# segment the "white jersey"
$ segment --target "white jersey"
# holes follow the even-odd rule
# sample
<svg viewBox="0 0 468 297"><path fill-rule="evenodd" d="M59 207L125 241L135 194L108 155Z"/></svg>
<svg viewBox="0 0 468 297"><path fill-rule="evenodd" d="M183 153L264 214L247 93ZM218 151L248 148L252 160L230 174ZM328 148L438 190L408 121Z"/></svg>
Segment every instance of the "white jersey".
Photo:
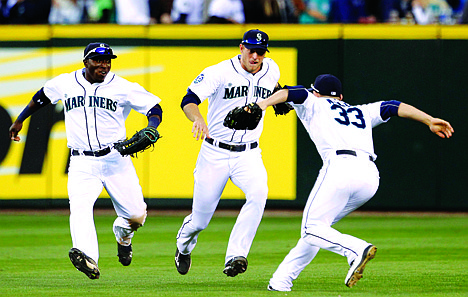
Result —
<svg viewBox="0 0 468 297"><path fill-rule="evenodd" d="M207 119L210 136L215 139L231 144L238 143L248 143L258 141L261 135L263 128L263 116L257 128L253 130L236 130L227 128L223 125L224 119L230 110L254 102L259 102L271 95L280 77L280 73L278 65L271 58L264 58L262 67L260 71L254 74L249 73L242 68L240 60L240 56L237 55L231 59L223 61L218 64L209 67L203 70L201 74L193 81L189 88L193 92L195 93L202 102L207 98L209 103Z"/></svg>
<svg viewBox="0 0 468 297"><path fill-rule="evenodd" d="M351 150L364 152L376 159L373 143L372 132L372 128L384 122L389 121L382 119L380 110L381 102L377 102L363 105L352 106L345 102L333 98L321 97L315 97L312 93L308 92L308 98L301 104L296 104L290 102L316 146L316 147L323 161L327 160L330 154L335 155L337 150Z"/></svg>
<svg viewBox="0 0 468 297"><path fill-rule="evenodd" d="M142 114L146 115L150 109L161 101L158 97L150 93L137 83L132 83L109 71L103 83L91 83L83 76L84 68L67 74L62 74L46 82L44 86L44 93L50 99L52 104L56 104L61 100L64 107L65 121L68 145L69 148L83 150L99 150L107 147L118 141L126 138L125 121L132 109Z"/></svg>

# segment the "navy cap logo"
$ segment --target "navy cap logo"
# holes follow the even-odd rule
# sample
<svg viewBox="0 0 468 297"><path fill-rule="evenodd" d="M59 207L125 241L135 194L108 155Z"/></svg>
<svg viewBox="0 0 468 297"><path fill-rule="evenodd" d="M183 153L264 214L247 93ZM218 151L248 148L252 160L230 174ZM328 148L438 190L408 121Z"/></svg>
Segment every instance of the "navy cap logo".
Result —
<svg viewBox="0 0 468 297"><path fill-rule="evenodd" d="M257 29L253 29L246 32L245 32L241 43L248 49L262 49L269 52L268 47L269 38L267 34L264 32Z"/></svg>

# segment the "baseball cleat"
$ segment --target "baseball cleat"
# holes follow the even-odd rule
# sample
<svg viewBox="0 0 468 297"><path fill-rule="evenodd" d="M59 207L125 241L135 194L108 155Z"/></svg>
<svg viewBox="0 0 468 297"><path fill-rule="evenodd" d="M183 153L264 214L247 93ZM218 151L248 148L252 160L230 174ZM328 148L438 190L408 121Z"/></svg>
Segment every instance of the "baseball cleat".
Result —
<svg viewBox="0 0 468 297"><path fill-rule="evenodd" d="M222 272L228 276L233 277L234 277L240 273L244 273L245 272L247 268L248 262L246 258L242 256L238 256L233 258L226 263L225 268Z"/></svg>
<svg viewBox="0 0 468 297"><path fill-rule="evenodd" d="M280 291L275 289L274 289L271 285L268 285L267 287L268 291Z"/></svg>
<svg viewBox="0 0 468 297"><path fill-rule="evenodd" d="M186 255L181 254L177 247L175 257L175 264L178 272L183 275L187 274L190 269L191 265L191 256L190 254Z"/></svg>
<svg viewBox="0 0 468 297"><path fill-rule="evenodd" d="M98 279L100 276L100 272L98 267L95 261L91 258L78 249L74 248L72 248L69 252L69 257L72 263L77 269L85 274L91 279Z"/></svg>
<svg viewBox="0 0 468 297"><path fill-rule="evenodd" d="M128 266L131 264L132 258L132 244L131 244L127 246L121 245L121 244L117 242L118 246L118 252L119 262L124 266Z"/></svg>
<svg viewBox="0 0 468 297"><path fill-rule="evenodd" d="M366 264L372 259L374 258L376 253L377 249L374 245L368 245L370 246L366 247L362 255L357 257L352 263L345 280L346 287L347 286L351 288L363 277L363 272Z"/></svg>
<svg viewBox="0 0 468 297"><path fill-rule="evenodd" d="M286 289L279 289L273 288L269 283L267 287L268 291L272 291L285 292L291 291L291 289L290 288Z"/></svg>

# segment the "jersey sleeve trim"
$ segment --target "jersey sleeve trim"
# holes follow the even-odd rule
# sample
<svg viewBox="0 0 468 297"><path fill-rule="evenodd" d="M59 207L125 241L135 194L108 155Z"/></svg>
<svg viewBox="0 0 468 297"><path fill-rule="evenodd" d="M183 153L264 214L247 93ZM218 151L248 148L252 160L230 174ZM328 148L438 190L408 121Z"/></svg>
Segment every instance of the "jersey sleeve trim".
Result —
<svg viewBox="0 0 468 297"><path fill-rule="evenodd" d="M181 104L181 108L183 109L185 105L190 104L188 103L193 103L197 105L198 105L202 102L201 101L197 95L193 92L189 89L187 89L187 93L183 98Z"/></svg>
<svg viewBox="0 0 468 297"><path fill-rule="evenodd" d="M390 101L386 101L382 102L380 108L380 112L381 118L385 121L391 117L394 116L398 116L398 110L401 103L400 101L392 100Z"/></svg>

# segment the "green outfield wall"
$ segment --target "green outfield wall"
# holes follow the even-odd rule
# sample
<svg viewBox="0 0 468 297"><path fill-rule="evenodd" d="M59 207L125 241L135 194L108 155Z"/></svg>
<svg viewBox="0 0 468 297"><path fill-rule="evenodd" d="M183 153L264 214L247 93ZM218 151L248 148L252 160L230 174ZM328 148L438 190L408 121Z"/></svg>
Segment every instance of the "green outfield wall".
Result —
<svg viewBox="0 0 468 297"><path fill-rule="evenodd" d="M205 25L195 26L173 25L135 26L103 25L52 26L0 26L0 159L0 208L38 208L67 207L66 174L69 157L63 120L63 112L59 105L46 107L25 122L21 143L11 143L8 138L8 127L45 81L59 74L80 68L83 49L89 42L102 41L111 44L118 56L111 67L114 72L140 84L162 99L164 118L159 130L163 137L153 152L146 152L134 161L149 208L190 208L194 168L200 144L191 137L191 124L185 117L179 106L187 87L202 69L239 53L238 45L243 32L254 27L268 32L271 40L269 56L277 62L281 70L280 84L309 86L318 74L331 73L342 79L345 102L356 104L385 100L401 100L451 122L456 132L453 138L447 140L436 137L422 124L396 118L374 129L376 162L381 174L380 188L374 198L362 208L370 210L468 210L468 201L464 186L466 178L467 125L463 117L468 89L466 71L468 64L468 27L460 26L341 25ZM312 142L293 112L285 117L275 117L272 111L267 113L264 132L260 141L264 160L269 176L269 208L303 208L321 165L321 161ZM243 193L229 182L219 205L224 208L239 207L243 202ZM128 136L146 125L146 117L132 112L126 122ZM96 204L101 207L110 207L110 201L105 190Z"/></svg>

